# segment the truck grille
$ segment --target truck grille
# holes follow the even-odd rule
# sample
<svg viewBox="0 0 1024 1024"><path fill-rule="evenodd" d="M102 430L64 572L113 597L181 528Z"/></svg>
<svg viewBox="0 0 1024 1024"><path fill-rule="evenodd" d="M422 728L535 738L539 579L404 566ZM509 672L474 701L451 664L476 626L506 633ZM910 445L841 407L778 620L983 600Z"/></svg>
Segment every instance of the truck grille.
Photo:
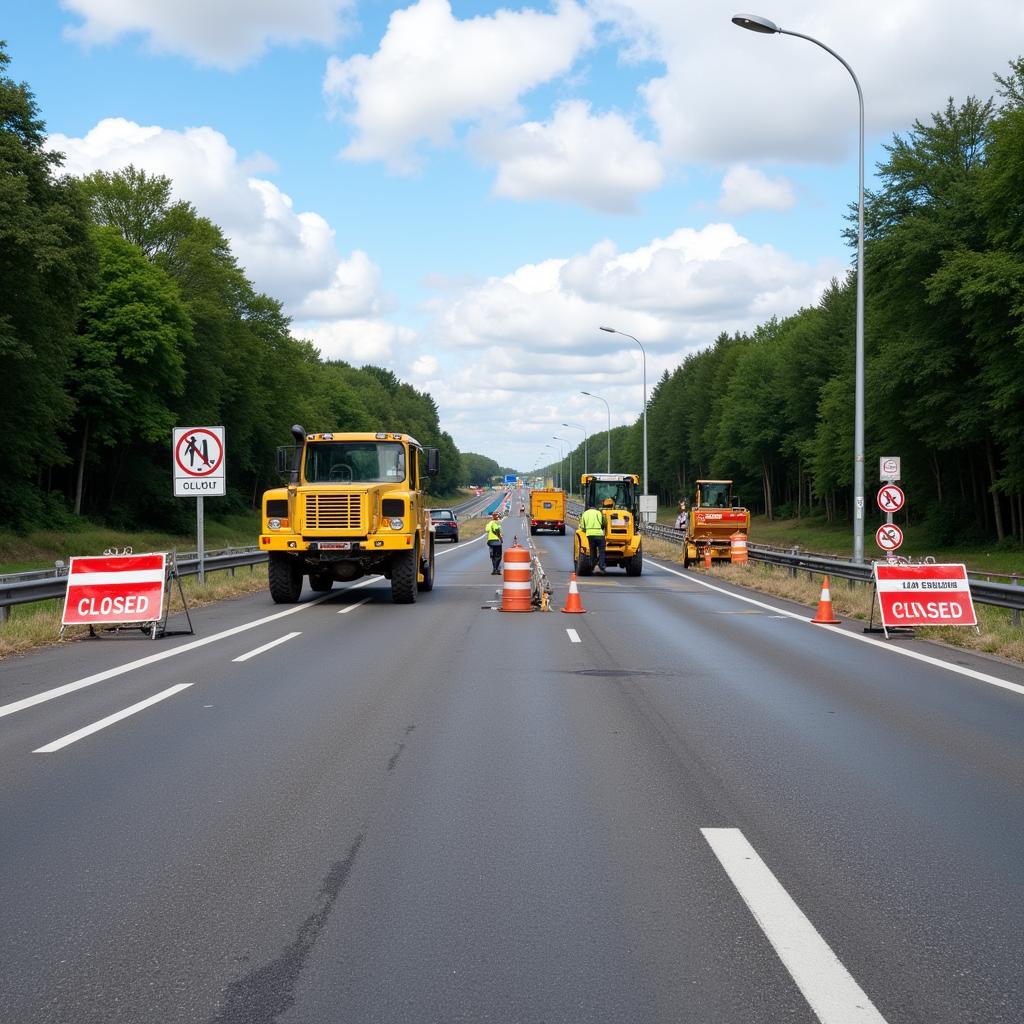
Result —
<svg viewBox="0 0 1024 1024"><path fill-rule="evenodd" d="M326 494L308 493L306 497L304 530L328 530L332 531L347 530L365 532L362 525L362 511L361 494Z"/></svg>

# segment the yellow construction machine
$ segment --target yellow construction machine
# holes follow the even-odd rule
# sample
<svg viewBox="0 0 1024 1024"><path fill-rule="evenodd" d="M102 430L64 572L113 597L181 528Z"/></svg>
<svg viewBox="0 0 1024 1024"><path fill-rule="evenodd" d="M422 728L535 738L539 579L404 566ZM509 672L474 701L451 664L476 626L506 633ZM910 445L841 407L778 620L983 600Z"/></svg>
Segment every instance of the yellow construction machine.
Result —
<svg viewBox="0 0 1024 1024"><path fill-rule="evenodd" d="M582 491L585 507L599 508L605 519L605 560L608 567L618 566L624 568L628 576L641 576L643 563L642 544L637 524L640 487L639 477L634 474L600 474L584 474L581 478ZM574 536L574 562L577 575L584 576L592 574L594 567L586 534L577 527Z"/></svg>
<svg viewBox="0 0 1024 1024"><path fill-rule="evenodd" d="M749 532L750 520L749 510L735 503L731 480L697 480L696 485L696 496L687 518L687 525L683 556L684 567L703 561L706 552L710 552L713 561L732 561L732 535L742 533L745 539Z"/></svg>

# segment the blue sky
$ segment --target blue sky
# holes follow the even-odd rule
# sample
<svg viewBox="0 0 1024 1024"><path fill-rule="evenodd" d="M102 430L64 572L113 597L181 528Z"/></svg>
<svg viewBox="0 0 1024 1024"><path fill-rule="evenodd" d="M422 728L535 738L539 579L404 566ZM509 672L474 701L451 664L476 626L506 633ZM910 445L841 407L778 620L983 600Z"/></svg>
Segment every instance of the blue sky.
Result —
<svg viewBox="0 0 1024 1024"><path fill-rule="evenodd" d="M0 24L16 79L27 80L72 174L134 164L172 177L177 193L223 227L255 285L284 302L297 336L312 338L325 356L381 364L436 396L443 425L460 446L528 471L566 420L598 431L606 425L605 405L579 394L585 389L608 399L614 424L634 421L642 408L640 351L631 340L596 330L604 322L641 339L647 350L648 385L724 330L745 329L813 302L850 260L840 235L846 205L856 198L856 93L842 65L805 40L744 32L729 23L736 10L716 2L595 0L526 6L422 0L403 5L337 0L12 0ZM885 142L955 97L992 95L993 79L1020 52L1005 41L1024 38L1024 8L1017 2L990 0L974 8L968 24L950 0L850 4L829 0L787 0L754 12L829 44L855 68L866 93L868 178Z"/></svg>

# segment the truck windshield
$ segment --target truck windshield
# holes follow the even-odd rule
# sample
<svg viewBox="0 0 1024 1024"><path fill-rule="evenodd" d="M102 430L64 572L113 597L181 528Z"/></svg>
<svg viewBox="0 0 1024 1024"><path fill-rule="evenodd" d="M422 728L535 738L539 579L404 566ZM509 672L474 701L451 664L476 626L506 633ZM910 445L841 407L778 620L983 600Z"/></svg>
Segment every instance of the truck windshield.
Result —
<svg viewBox="0 0 1024 1024"><path fill-rule="evenodd" d="M702 507L711 508L731 508L730 484L726 483L701 483L701 498L700 503Z"/></svg>
<svg viewBox="0 0 1024 1024"><path fill-rule="evenodd" d="M313 442L306 447L305 478L308 483L400 483L404 481L406 472L404 447L401 443L365 441L344 441L340 442Z"/></svg>

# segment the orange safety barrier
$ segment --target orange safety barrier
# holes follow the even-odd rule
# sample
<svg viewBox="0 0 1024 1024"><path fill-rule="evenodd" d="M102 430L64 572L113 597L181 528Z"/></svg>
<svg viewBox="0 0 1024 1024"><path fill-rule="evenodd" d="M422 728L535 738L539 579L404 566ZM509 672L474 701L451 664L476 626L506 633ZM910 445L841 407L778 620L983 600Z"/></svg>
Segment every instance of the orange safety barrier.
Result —
<svg viewBox="0 0 1024 1024"><path fill-rule="evenodd" d="M566 605L562 610L563 613L573 613L571 614L586 613L582 605L579 593L575 571L570 574L570 582Z"/></svg>
<svg viewBox="0 0 1024 1024"><path fill-rule="evenodd" d="M816 615L811 621L812 623L823 624L840 624L840 620L836 618L832 607L830 591L829 576L824 576L820 598Z"/></svg>
<svg viewBox="0 0 1024 1024"><path fill-rule="evenodd" d="M516 544L505 552L503 562L503 583L501 612L532 612L531 593L532 588L531 577L531 555L526 549Z"/></svg>
<svg viewBox="0 0 1024 1024"><path fill-rule="evenodd" d="M738 532L730 535L730 559L733 565L744 565L748 563L748 559L747 538L745 534Z"/></svg>

